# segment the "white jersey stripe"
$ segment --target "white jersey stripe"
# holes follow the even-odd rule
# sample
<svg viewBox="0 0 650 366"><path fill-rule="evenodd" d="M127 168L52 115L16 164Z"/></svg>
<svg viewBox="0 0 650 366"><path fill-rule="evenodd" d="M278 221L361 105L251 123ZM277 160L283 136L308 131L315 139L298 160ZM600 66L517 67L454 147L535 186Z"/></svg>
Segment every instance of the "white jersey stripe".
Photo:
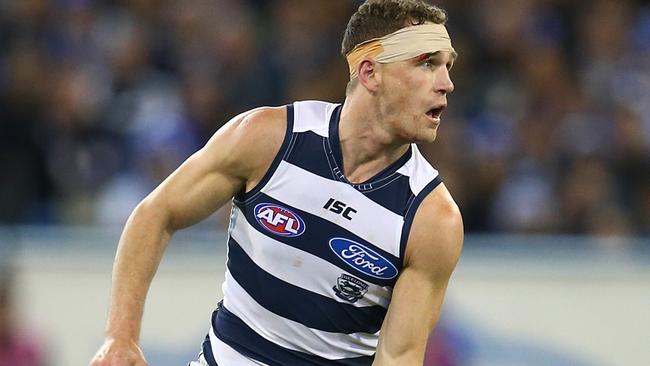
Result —
<svg viewBox="0 0 650 366"><path fill-rule="evenodd" d="M400 168L397 172L410 178L409 182L411 190L416 197L428 183L438 176L438 171L435 169L426 161L417 147L414 143L412 146L412 156L406 164Z"/></svg>
<svg viewBox="0 0 650 366"><path fill-rule="evenodd" d="M378 334L355 333L351 334L332 333L311 329L301 324L279 316L267 310L256 302L236 281L228 271L226 271L226 280L224 284L224 307L244 322L260 336L281 347L309 354L328 359L341 359L357 357L361 355L371 356L376 352ZM353 346L354 350L349 349Z"/></svg>
<svg viewBox="0 0 650 366"><path fill-rule="evenodd" d="M331 222L355 234L396 257L400 256L400 246L401 228L404 222L403 217L387 209L368 198L348 184L324 178L282 160L273 177L262 190L262 192L280 201ZM357 211L351 220L340 215L329 211L322 206L331 198L343 202ZM305 189L305 187L313 187L313 189Z"/></svg>
<svg viewBox="0 0 650 366"><path fill-rule="evenodd" d="M253 262L263 270L276 278L304 289L346 304L350 303L333 295L332 287L336 282L338 277L343 273L353 276L356 274L346 271L316 256L273 239L261 233L249 224L244 215L237 206L233 206L233 214L232 219L235 224L232 230L231 235ZM359 307L378 305L387 308L392 292L392 288L388 286L379 286L368 282L368 291L365 296L351 305ZM319 277L312 274L318 273Z"/></svg>
<svg viewBox="0 0 650 366"><path fill-rule="evenodd" d="M323 121L329 121L333 112L337 106L336 104L327 103L318 101L305 101L293 103L295 114L299 118L294 118L294 123L293 132L300 132L311 131L323 137L328 137L329 129L329 123L323 123ZM319 105L320 108L314 108L314 105Z"/></svg>
<svg viewBox="0 0 650 366"><path fill-rule="evenodd" d="M214 330L210 327L209 336L212 352L216 361L219 366L223 365L244 366L269 366L261 362L254 360L242 355L223 342L215 335Z"/></svg>

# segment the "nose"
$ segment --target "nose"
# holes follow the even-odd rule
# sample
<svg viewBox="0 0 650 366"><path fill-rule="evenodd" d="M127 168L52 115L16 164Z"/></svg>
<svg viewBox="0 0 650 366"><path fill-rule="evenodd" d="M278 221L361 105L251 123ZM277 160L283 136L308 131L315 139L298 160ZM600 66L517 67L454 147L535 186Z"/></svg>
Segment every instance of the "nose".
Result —
<svg viewBox="0 0 650 366"><path fill-rule="evenodd" d="M440 67L439 69L440 71L436 79L436 91L442 94L447 94L452 93L454 89L454 85L451 78L449 71L446 67Z"/></svg>

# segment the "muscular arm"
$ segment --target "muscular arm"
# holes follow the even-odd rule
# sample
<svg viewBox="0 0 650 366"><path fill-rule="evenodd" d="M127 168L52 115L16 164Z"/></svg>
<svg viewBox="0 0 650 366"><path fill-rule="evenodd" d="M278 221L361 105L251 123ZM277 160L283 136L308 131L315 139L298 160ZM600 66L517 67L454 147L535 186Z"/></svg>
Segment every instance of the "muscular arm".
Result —
<svg viewBox="0 0 650 366"><path fill-rule="evenodd" d="M257 184L268 169L284 138L286 126L286 110L282 108L263 108L246 113L235 118L218 131L205 146L186 161L138 205L131 215L121 236L113 268L111 299L106 331L106 342L95 357L92 366L125 365L143 365L144 361L138 346L141 322L146 295L169 239L175 231L197 223L215 211L242 189L249 190Z"/></svg>
<svg viewBox="0 0 650 366"><path fill-rule="evenodd" d="M462 246L463 238L462 220L458 209L444 185L440 185L423 201L416 214L408 240L405 258L405 266L395 286L391 302L382 327L374 366L422 366L426 345L429 334L438 321L443 300L450 276L458 260Z"/></svg>

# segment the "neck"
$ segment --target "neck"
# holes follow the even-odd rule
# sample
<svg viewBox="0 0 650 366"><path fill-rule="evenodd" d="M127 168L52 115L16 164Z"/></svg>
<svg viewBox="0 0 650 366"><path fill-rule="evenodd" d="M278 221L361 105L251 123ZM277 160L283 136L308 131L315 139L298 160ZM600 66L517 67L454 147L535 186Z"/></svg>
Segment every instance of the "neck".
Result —
<svg viewBox="0 0 650 366"><path fill-rule="evenodd" d="M391 132L388 121L368 99L358 95L354 95L347 97L342 109L339 125L339 133L345 177L352 183L361 183L371 178L397 160L408 151L410 144L397 138Z"/></svg>

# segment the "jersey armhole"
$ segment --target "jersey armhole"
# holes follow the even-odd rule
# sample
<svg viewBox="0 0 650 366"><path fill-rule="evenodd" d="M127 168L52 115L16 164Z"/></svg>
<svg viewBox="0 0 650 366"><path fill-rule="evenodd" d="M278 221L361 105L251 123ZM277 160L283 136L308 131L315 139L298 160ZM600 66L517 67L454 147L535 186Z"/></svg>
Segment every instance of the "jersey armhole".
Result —
<svg viewBox="0 0 650 366"><path fill-rule="evenodd" d="M404 220L400 242L400 259L403 267L403 264L406 248L410 232L416 212L417 212L418 208L422 202L438 185L442 183L440 176L436 176L433 180L426 185L413 200L407 210Z"/></svg>
<svg viewBox="0 0 650 366"><path fill-rule="evenodd" d="M287 111L287 125L285 135L281 146L270 166L258 184L249 191L247 192L241 191L234 196L233 201L236 203L243 203L258 194L261 190L268 182L274 174L280 163L288 151L293 134L294 116L294 108L293 104L286 105Z"/></svg>

